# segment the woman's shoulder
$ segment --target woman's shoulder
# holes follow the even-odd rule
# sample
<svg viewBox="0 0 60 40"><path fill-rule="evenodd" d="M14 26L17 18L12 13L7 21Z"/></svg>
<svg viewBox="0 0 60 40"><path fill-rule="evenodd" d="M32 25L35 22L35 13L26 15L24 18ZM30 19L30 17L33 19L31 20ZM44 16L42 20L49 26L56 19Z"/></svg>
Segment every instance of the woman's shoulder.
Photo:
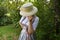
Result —
<svg viewBox="0 0 60 40"><path fill-rule="evenodd" d="M39 18L40 17L36 16L36 20L39 20Z"/></svg>
<svg viewBox="0 0 60 40"><path fill-rule="evenodd" d="M23 15L20 20L21 23L25 18Z"/></svg>
<svg viewBox="0 0 60 40"><path fill-rule="evenodd" d="M24 19L26 17L22 16L21 19Z"/></svg>
<svg viewBox="0 0 60 40"><path fill-rule="evenodd" d="M25 18L23 15L21 18Z"/></svg>

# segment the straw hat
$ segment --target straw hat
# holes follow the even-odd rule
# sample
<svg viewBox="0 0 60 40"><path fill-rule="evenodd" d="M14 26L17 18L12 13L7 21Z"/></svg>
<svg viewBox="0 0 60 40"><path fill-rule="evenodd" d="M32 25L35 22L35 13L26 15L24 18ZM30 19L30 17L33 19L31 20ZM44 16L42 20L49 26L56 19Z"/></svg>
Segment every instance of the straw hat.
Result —
<svg viewBox="0 0 60 40"><path fill-rule="evenodd" d="M38 10L34 5L33 7L33 4L29 2L30 3L26 3L21 6L20 11L20 15L25 16L30 16L36 14Z"/></svg>

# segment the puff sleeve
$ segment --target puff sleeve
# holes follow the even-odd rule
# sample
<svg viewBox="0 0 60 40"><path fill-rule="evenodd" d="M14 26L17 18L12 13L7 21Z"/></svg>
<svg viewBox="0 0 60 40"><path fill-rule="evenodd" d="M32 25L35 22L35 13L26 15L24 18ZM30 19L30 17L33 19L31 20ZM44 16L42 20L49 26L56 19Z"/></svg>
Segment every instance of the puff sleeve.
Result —
<svg viewBox="0 0 60 40"><path fill-rule="evenodd" d="M35 20L32 25L33 25L33 29L36 30L39 20L38 16L37 18L36 16Z"/></svg>

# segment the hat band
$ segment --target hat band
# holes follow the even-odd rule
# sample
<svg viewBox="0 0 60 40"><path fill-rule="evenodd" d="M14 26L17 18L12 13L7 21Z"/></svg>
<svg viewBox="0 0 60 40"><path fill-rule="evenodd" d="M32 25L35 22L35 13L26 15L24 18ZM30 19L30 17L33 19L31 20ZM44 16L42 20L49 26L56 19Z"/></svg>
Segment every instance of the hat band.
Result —
<svg viewBox="0 0 60 40"><path fill-rule="evenodd" d="M29 12L33 10L33 7L28 7L30 8L21 8L20 10L25 12Z"/></svg>

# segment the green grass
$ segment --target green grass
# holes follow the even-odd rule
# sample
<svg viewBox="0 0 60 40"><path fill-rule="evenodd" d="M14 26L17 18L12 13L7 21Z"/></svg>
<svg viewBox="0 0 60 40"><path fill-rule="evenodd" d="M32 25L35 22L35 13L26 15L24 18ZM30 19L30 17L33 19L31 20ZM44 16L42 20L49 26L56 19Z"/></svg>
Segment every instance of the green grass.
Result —
<svg viewBox="0 0 60 40"><path fill-rule="evenodd" d="M10 25L4 26L0 26L0 40L18 40L18 39L20 32L20 28L21 27L17 28L12 24Z"/></svg>

